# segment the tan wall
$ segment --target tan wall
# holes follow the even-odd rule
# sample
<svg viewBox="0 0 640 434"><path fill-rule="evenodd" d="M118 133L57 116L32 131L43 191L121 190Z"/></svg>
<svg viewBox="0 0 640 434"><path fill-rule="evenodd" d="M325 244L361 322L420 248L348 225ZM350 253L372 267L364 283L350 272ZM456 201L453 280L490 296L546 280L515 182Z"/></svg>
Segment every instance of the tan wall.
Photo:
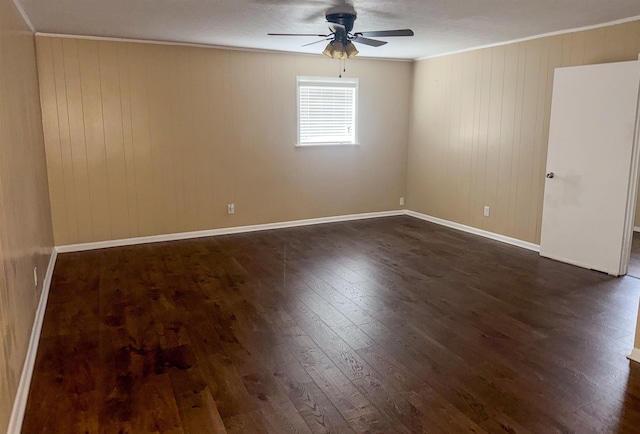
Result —
<svg viewBox="0 0 640 434"><path fill-rule="evenodd" d="M640 48L640 21L598 29L550 37L420 61L415 64L408 165L407 205L408 209L535 243L539 243L553 74L554 67L601 63L637 59ZM491 217L483 217L483 205L491 206Z"/></svg>
<svg viewBox="0 0 640 434"><path fill-rule="evenodd" d="M409 105L412 63L363 60L348 61L346 76L360 78L360 146L296 148L296 75L337 77L340 64L325 57L247 52L178 46L37 37L38 56L54 234L58 245L355 213L398 209L398 199L405 193ZM235 202L236 215L227 215L227 202Z"/></svg>
<svg viewBox="0 0 640 434"><path fill-rule="evenodd" d="M33 35L22 19L11 0L0 0L0 341L0 432L5 432L9 419L26 354L36 309L42 289L42 283L53 244L39 98L34 41ZM38 289L34 286L33 267L38 267L39 281Z"/></svg>

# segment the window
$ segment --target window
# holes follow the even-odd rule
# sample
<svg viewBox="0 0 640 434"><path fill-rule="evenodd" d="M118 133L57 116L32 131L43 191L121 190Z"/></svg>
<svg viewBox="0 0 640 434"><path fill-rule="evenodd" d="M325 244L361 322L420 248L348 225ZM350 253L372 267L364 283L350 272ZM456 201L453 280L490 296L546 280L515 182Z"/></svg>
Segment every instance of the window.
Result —
<svg viewBox="0 0 640 434"><path fill-rule="evenodd" d="M320 145L357 144L357 113L358 79L297 77L298 101L298 146Z"/></svg>

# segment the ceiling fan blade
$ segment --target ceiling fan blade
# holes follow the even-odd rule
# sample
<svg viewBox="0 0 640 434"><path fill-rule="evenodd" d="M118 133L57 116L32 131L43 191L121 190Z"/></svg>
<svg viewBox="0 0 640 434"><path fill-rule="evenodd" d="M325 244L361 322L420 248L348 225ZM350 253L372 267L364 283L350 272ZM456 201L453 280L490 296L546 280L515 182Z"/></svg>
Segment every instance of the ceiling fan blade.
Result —
<svg viewBox="0 0 640 434"><path fill-rule="evenodd" d="M300 47L304 47L316 44L318 43L327 41L333 39L330 37L328 38L322 39L317 41L305 44Z"/></svg>
<svg viewBox="0 0 640 434"><path fill-rule="evenodd" d="M346 33L346 28L344 25L337 23L332 22L328 22L330 27L330 30L335 33L336 32L342 32Z"/></svg>
<svg viewBox="0 0 640 434"><path fill-rule="evenodd" d="M402 29L398 30L378 31L360 32L355 33L356 36L360 35L368 37L382 37L405 36L413 36L414 32L410 29Z"/></svg>
<svg viewBox="0 0 640 434"><path fill-rule="evenodd" d="M266 35L273 36L304 36L323 37L328 37L331 35L315 34L303 34L283 33L269 33Z"/></svg>
<svg viewBox="0 0 640 434"><path fill-rule="evenodd" d="M387 44L387 41L381 41L367 38L363 37L358 34L356 34L356 36L351 40L354 42L360 43L371 46L376 47L378 47Z"/></svg>

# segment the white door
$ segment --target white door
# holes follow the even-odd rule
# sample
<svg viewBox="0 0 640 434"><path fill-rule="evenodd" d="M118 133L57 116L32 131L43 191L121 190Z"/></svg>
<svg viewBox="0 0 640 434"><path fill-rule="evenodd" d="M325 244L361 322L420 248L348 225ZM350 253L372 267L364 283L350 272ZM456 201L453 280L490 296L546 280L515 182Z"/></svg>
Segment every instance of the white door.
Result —
<svg viewBox="0 0 640 434"><path fill-rule="evenodd" d="M547 175L544 197L540 251L542 256L615 275L625 274L629 255L625 244L625 237L630 237L633 215L629 208L635 205L637 159L634 146L640 76L640 61L595 65L555 69L547 164Z"/></svg>

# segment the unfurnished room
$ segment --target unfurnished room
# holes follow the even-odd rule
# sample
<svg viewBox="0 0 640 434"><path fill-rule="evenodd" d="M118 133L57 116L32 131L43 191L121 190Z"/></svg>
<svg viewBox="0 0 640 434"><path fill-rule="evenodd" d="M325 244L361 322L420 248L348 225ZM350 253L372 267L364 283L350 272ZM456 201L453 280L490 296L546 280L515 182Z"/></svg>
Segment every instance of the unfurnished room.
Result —
<svg viewBox="0 0 640 434"><path fill-rule="evenodd" d="M636 433L640 432L640 109L640 2L634 0L499 1L247 0L0 0L0 432L16 433Z"/></svg>

